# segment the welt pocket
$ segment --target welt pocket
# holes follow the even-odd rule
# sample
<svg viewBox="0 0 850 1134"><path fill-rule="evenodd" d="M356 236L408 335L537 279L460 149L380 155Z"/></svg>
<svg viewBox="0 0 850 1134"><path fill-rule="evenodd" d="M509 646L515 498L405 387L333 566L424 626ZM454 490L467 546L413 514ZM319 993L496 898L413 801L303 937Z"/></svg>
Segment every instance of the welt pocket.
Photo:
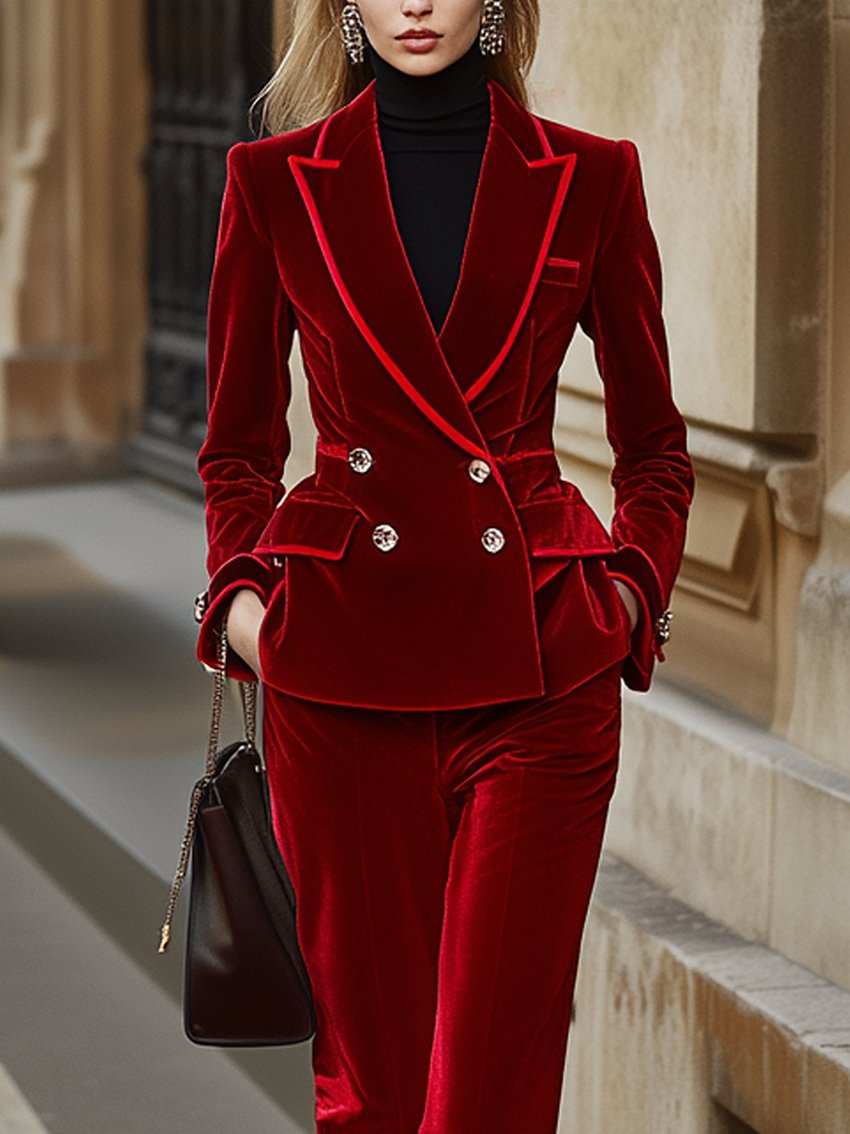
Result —
<svg viewBox="0 0 850 1134"><path fill-rule="evenodd" d="M271 553L287 555L308 555L326 559L339 559L344 555L353 531L362 515L354 506L341 501L293 495L286 497L275 511L260 536L254 549L255 553Z"/></svg>
<svg viewBox="0 0 850 1134"><path fill-rule="evenodd" d="M541 281L566 286L578 286L581 266L579 261L550 256L545 260L541 275Z"/></svg>

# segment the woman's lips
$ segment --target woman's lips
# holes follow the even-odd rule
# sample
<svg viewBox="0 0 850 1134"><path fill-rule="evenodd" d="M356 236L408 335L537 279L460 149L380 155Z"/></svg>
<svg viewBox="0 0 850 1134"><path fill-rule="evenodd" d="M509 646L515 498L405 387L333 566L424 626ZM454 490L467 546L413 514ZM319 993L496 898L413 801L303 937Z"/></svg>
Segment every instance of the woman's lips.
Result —
<svg viewBox="0 0 850 1134"><path fill-rule="evenodd" d="M407 32L400 36L396 37L406 50L416 53L423 53L432 49L441 36L439 34L428 31L418 31L416 32Z"/></svg>

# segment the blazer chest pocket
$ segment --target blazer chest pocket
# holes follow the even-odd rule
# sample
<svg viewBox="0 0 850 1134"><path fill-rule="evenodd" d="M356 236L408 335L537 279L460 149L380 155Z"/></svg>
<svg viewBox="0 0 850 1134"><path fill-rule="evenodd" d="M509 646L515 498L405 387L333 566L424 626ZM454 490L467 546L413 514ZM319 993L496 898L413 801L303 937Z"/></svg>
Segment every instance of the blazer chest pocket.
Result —
<svg viewBox="0 0 850 1134"><path fill-rule="evenodd" d="M254 549L255 553L278 555L305 555L331 560L343 558L355 527L363 516L354 506L338 500L321 497L292 495L285 497L272 516L260 536Z"/></svg>
<svg viewBox="0 0 850 1134"><path fill-rule="evenodd" d="M579 261L550 256L546 259L541 274L541 283L551 283L567 287L576 287L579 283L581 265Z"/></svg>

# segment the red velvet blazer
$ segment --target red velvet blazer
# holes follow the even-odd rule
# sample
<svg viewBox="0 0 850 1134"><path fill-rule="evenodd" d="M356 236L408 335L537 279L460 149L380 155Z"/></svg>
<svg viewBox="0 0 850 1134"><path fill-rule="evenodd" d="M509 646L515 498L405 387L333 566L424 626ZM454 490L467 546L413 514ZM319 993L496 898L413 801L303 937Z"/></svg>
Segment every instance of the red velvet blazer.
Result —
<svg viewBox="0 0 850 1134"><path fill-rule="evenodd" d="M377 126L374 82L336 113L303 129L231 147L208 310L209 423L197 465L205 487L210 585L197 651L204 662L215 664L216 629L236 588L252 587L267 604L259 638L262 678L278 690L321 701L384 708L447 709L562 692L622 658L624 681L646 690L662 639L656 630L679 567L693 484L684 424L672 400L661 306L660 264L646 209L634 145L593 136L533 115L490 79L491 121L459 279L445 324L435 334L395 224ZM615 513L608 531L574 485L561 477L552 438L558 370L578 323L593 339L604 392L608 436L614 452ZM281 480L290 448L288 355L297 328L318 437L315 471L285 491ZM643 611L634 635L612 579L619 576L635 587ZM252 671L234 657L229 672L247 679Z"/></svg>

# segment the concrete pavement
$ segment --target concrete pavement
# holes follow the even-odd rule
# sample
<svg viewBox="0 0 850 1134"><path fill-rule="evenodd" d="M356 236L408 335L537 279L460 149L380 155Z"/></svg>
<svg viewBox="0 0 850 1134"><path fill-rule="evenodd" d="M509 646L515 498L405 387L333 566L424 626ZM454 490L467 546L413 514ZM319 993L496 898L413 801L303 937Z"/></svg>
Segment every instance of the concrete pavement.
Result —
<svg viewBox="0 0 850 1134"><path fill-rule="evenodd" d="M183 1038L179 1007L7 836L0 832L0 902L4 925L0 943L0 1134L242 1134L299 1134L301 1128L220 1051L195 1047Z"/></svg>
<svg viewBox="0 0 850 1134"><path fill-rule="evenodd" d="M189 1133L198 1114L198 1129L297 1132L313 1129L309 1045L225 1054L193 1047L183 1036L179 1014L184 898L168 955L156 953L167 888L174 871L191 787L203 769L211 680L195 660L192 597L204 585L202 508L197 502L138 477L120 480L7 491L0 497L0 827L17 840L2 847L3 956L0 962L0 1061L52 1134L86 1130L86 1134Z"/></svg>

